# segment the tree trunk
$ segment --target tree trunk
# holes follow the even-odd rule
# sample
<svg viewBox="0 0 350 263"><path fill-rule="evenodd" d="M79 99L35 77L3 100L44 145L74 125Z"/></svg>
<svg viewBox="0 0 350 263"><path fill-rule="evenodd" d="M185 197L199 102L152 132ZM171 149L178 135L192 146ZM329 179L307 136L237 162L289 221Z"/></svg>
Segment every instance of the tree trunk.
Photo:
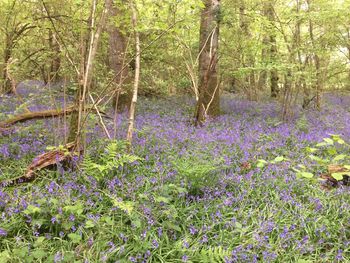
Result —
<svg viewBox="0 0 350 263"><path fill-rule="evenodd" d="M205 7L201 13L200 36L199 45L200 49L199 60L199 99L196 108L196 124L202 124L205 120L207 115L210 116L219 116L220 110L219 82L217 73L218 67L219 28L220 4L220 0L205 0Z"/></svg>
<svg viewBox="0 0 350 263"><path fill-rule="evenodd" d="M59 71L61 63L60 53L60 49L55 33L53 33L50 29L49 31L49 44L50 48L53 53L51 59L50 67L50 71L49 75L50 79L49 81L54 83L59 81L60 79Z"/></svg>
<svg viewBox="0 0 350 263"><path fill-rule="evenodd" d="M138 94L138 90L140 74L140 58L141 54L140 45L139 33L137 30L137 11L133 2L132 11L132 22L134 30L135 44L136 57L135 62L135 74L134 79L133 94L129 112L129 123L128 127L127 136L126 138L129 143L129 147L131 146L132 140L134 123L136 106Z"/></svg>
<svg viewBox="0 0 350 263"><path fill-rule="evenodd" d="M266 28L267 34L263 40L264 47L262 55L262 59L266 61L271 64L276 62L277 53L277 49L276 36L274 28L275 19L274 8L274 2L270 0L265 0L263 4L263 14L267 19L270 25ZM269 71L270 75L270 96L274 98L278 96L278 81L279 79L277 69L273 68ZM266 76L267 74L265 70L260 75L259 87L263 86L266 81Z"/></svg>
<svg viewBox="0 0 350 263"><path fill-rule="evenodd" d="M313 86L314 86L315 96L315 105L318 110L320 110L321 106L321 102L322 82L322 78L321 65L320 58L317 53L317 52L313 29L313 23L310 17L309 22L309 34L311 42L313 49L313 60L315 68L316 74L316 80ZM311 10L311 0L307 0L308 10L306 11L310 12Z"/></svg>
<svg viewBox="0 0 350 263"><path fill-rule="evenodd" d="M113 101L113 105L120 111L124 109L130 107L132 93L128 85L130 83L129 74L129 67L124 66L126 62L127 42L127 38L120 28L116 27L115 23L110 23L108 28L109 34L109 62L109 66L115 74L114 85L116 90L115 95ZM112 22L116 19L122 14L121 10L114 4L111 10L111 17L113 18Z"/></svg>
<svg viewBox="0 0 350 263"><path fill-rule="evenodd" d="M82 83L80 83L76 99L76 106L78 109L78 115L72 115L70 131L69 138L75 138L74 140L76 144L79 151L81 150L81 146L82 132L84 129L86 119L85 112L86 97L89 91L91 83L93 71L94 64L94 60L96 55L98 46L102 32L105 26L108 15L112 4L111 1L113 0L105 0L105 6L100 19L99 23L96 27L96 32L92 31L95 26L94 14L96 9L96 0L93 0L92 9L92 16L90 31L90 44L89 44L87 60L82 67ZM85 60L83 55L82 60L83 61Z"/></svg>
<svg viewBox="0 0 350 263"><path fill-rule="evenodd" d="M251 41L252 37L252 35L249 29L249 21L247 18L245 2L246 1L242 0L240 2L239 10L239 14L240 26L241 32L247 42ZM255 72L252 69L248 74L245 79L245 82L247 94L248 99L251 100L255 101L258 99L257 88L259 84L256 80ZM248 52L242 52L242 65L245 69L247 67L254 68L255 64L255 56L250 49L251 48L248 48ZM244 46L241 47L240 50L244 50L245 47L246 49L246 43L243 42Z"/></svg>
<svg viewBox="0 0 350 263"><path fill-rule="evenodd" d="M9 62L12 54L12 48L13 44L9 36L6 37L5 46L6 44L4 51L4 62L2 71L2 77L3 81L2 86L2 92L0 93L8 94L12 93L11 82L7 75L8 65Z"/></svg>

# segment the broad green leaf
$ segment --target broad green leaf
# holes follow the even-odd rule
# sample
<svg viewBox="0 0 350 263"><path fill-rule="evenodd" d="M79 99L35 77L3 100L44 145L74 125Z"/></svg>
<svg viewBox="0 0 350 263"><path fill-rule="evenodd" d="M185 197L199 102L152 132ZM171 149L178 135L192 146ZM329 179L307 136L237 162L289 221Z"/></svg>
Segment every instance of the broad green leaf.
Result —
<svg viewBox="0 0 350 263"><path fill-rule="evenodd" d="M347 156L344 154L340 154L336 156L333 158L333 161L339 161L345 159Z"/></svg>
<svg viewBox="0 0 350 263"><path fill-rule="evenodd" d="M340 139L336 142L339 144L345 144L345 141L342 139Z"/></svg>
<svg viewBox="0 0 350 263"><path fill-rule="evenodd" d="M350 165L344 165L344 169L345 168L350 170Z"/></svg>
<svg viewBox="0 0 350 263"><path fill-rule="evenodd" d="M83 205L81 203L77 203L77 204L72 206L70 205L63 207L63 210L66 212L71 213L77 215L81 215L83 212Z"/></svg>
<svg viewBox="0 0 350 263"><path fill-rule="evenodd" d="M45 237L41 236L39 237L38 237L34 244L35 247L37 247L41 245L45 239Z"/></svg>
<svg viewBox="0 0 350 263"><path fill-rule="evenodd" d="M74 233L70 233L69 235L68 233L68 236L71 240L72 242L78 244L76 243L81 243L79 242L83 239L82 238L79 234Z"/></svg>
<svg viewBox="0 0 350 263"><path fill-rule="evenodd" d="M319 163L320 164L326 163L326 160L320 158L320 157L313 155L309 155L309 157L310 159L315 161Z"/></svg>
<svg viewBox="0 0 350 263"><path fill-rule="evenodd" d="M134 208L134 203L129 201L119 201L115 199L114 198L113 202L115 206L116 206L120 209L127 213L129 215L131 214Z"/></svg>
<svg viewBox="0 0 350 263"><path fill-rule="evenodd" d="M311 263L314 261L302 259L298 259L297 263Z"/></svg>
<svg viewBox="0 0 350 263"><path fill-rule="evenodd" d="M258 168L263 168L267 163L268 162L262 159L259 159L257 165Z"/></svg>
<svg viewBox="0 0 350 263"><path fill-rule="evenodd" d="M306 150L308 152L313 153L319 150L320 149L309 147L307 147Z"/></svg>
<svg viewBox="0 0 350 263"><path fill-rule="evenodd" d="M338 181L343 180L343 176L345 175L349 175L350 173L350 172L340 172L336 173L332 173L331 176Z"/></svg>
<svg viewBox="0 0 350 263"><path fill-rule="evenodd" d="M327 153L330 155L336 155L337 153L337 151L335 147L332 147L327 149Z"/></svg>
<svg viewBox="0 0 350 263"><path fill-rule="evenodd" d="M13 253L17 256L21 258L23 258L27 255L28 251L28 247L23 247L19 248L15 248L13 251ZM1 263L1 259L0 261Z"/></svg>
<svg viewBox="0 0 350 263"><path fill-rule="evenodd" d="M24 211L24 213L30 215L30 214L34 214L38 212L38 214L41 210L40 208L32 205L28 205L28 206Z"/></svg>
<svg viewBox="0 0 350 263"><path fill-rule="evenodd" d="M330 138L324 138L323 140L329 145L333 145L334 143L334 141Z"/></svg>
<svg viewBox="0 0 350 263"><path fill-rule="evenodd" d="M284 157L283 156L279 156L275 158L274 161L276 163L282 162L284 159Z"/></svg>
<svg viewBox="0 0 350 263"><path fill-rule="evenodd" d="M345 142L340 136L340 135L331 134L331 138L336 142L339 144L344 144Z"/></svg>
<svg viewBox="0 0 350 263"><path fill-rule="evenodd" d="M96 225L95 224L92 220L88 220L87 222L86 220L85 227L86 228L92 228Z"/></svg>
<svg viewBox="0 0 350 263"><path fill-rule="evenodd" d="M328 144L324 142L322 142L317 144L316 143L316 147L318 147L327 146Z"/></svg>
<svg viewBox="0 0 350 263"><path fill-rule="evenodd" d="M34 257L35 258L40 260L41 259L47 256L47 252L43 251L45 250L38 249L40 250L34 250L36 251L32 252L32 254Z"/></svg>
<svg viewBox="0 0 350 263"><path fill-rule="evenodd" d="M314 176L313 173L307 172L300 172L299 174L303 177L308 178L312 178Z"/></svg>
<svg viewBox="0 0 350 263"><path fill-rule="evenodd" d="M10 252L6 250L6 251L1 252L0 255L0 263L5 263L10 262L11 258Z"/></svg>
<svg viewBox="0 0 350 263"><path fill-rule="evenodd" d="M108 216L106 216L105 218L104 216L104 221L109 225L113 225L114 223L112 218Z"/></svg>
<svg viewBox="0 0 350 263"><path fill-rule="evenodd" d="M167 221L165 221L164 224L165 227L171 229L175 230L179 232L181 232L181 228L177 225L171 222Z"/></svg>
<svg viewBox="0 0 350 263"><path fill-rule="evenodd" d="M156 198L155 196L155 201L157 202L161 202L168 203L172 200L169 198L168 198L161 196L157 196Z"/></svg>

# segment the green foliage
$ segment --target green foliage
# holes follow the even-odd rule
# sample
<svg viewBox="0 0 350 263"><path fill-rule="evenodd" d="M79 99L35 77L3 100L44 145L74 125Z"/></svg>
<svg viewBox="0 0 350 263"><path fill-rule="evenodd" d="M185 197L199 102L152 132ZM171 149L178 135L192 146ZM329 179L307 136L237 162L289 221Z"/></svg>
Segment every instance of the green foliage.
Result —
<svg viewBox="0 0 350 263"><path fill-rule="evenodd" d="M339 172L331 172L331 176L338 181L343 179L343 176L346 175L350 176L350 150L350 145L343 140L339 135L332 134L329 138L324 138L322 142L316 144L315 147L308 147L305 149L308 154L309 152L308 158L316 164L311 167L307 167L304 165L299 165L298 168L294 168L298 176L310 179L314 177L315 172L319 171L323 172L329 169L330 165L336 165L345 169L349 171ZM307 172L311 168L314 172Z"/></svg>
<svg viewBox="0 0 350 263"><path fill-rule="evenodd" d="M116 173L118 169L122 168L127 164L143 160L139 157L131 154L126 153L127 143L123 141L115 141L108 144L103 154L101 154L96 162L92 158L88 156L85 157L82 166L87 175L91 176L95 178L99 181L112 175Z"/></svg>
<svg viewBox="0 0 350 263"><path fill-rule="evenodd" d="M212 161L206 160L202 160L195 158L191 158L180 158L173 162L173 164L179 176L179 179L184 181L190 186L193 193L198 193L202 188L206 186L210 187L216 185L219 179L218 174L219 169L223 169L223 167L218 166L218 164Z"/></svg>

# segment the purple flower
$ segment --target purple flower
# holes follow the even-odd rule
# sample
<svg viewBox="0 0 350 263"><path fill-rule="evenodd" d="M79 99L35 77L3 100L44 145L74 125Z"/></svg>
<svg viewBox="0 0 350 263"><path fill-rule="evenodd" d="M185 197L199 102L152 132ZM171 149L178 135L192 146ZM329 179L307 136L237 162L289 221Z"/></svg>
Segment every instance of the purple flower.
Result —
<svg viewBox="0 0 350 263"><path fill-rule="evenodd" d="M7 236L7 231L1 228L0 229L0 236Z"/></svg>
<svg viewBox="0 0 350 263"><path fill-rule="evenodd" d="M63 259L64 258L61 252L57 252L54 257L54 263L61 262Z"/></svg>
<svg viewBox="0 0 350 263"><path fill-rule="evenodd" d="M157 230L158 234L158 237L161 237L163 235L163 231L161 227L160 226Z"/></svg>
<svg viewBox="0 0 350 263"><path fill-rule="evenodd" d="M198 231L194 226L190 226L189 229L191 235L195 235Z"/></svg>
<svg viewBox="0 0 350 263"><path fill-rule="evenodd" d="M152 244L154 248L158 248L159 246L158 242L156 242L158 241L154 239L152 242Z"/></svg>

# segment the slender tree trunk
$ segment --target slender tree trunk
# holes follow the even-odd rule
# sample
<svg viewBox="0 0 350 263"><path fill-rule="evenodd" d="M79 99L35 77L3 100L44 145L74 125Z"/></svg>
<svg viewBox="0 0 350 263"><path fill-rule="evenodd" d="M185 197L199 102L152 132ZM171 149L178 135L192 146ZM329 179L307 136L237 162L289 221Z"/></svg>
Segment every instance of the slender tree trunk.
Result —
<svg viewBox="0 0 350 263"><path fill-rule="evenodd" d="M12 53L12 48L13 44L8 35L6 38L4 52L4 59L2 73L2 77L3 81L2 86L2 92L0 93L8 94L12 93L11 82L7 74L8 68L8 64L10 60Z"/></svg>
<svg viewBox="0 0 350 263"><path fill-rule="evenodd" d="M263 14L266 18L270 24L265 29L267 32L263 39L263 45L264 47L262 51L262 58L263 62L268 62L268 64L276 63L277 53L277 44L275 31L274 26L275 21L274 6L274 2L270 0L265 0L263 4ZM269 70L270 80L270 96L274 98L278 96L278 83L279 79L277 69L273 68ZM266 83L267 75L267 71L263 70L260 74L259 83L259 88L262 89Z"/></svg>
<svg viewBox="0 0 350 263"><path fill-rule="evenodd" d="M315 68L316 74L316 80L313 86L314 86L315 94L315 105L318 110L320 110L321 106L321 100L322 84L322 80L321 63L320 58L317 53L316 46L313 29L313 23L310 17L309 22L309 34L311 42L313 49L313 60ZM311 0L307 0L308 10L309 13L311 10Z"/></svg>
<svg viewBox="0 0 350 263"><path fill-rule="evenodd" d="M201 17L200 33L199 68L199 99L196 106L196 124L202 124L205 120L207 115L212 116L219 115L220 111L219 81L217 72L218 68L219 26L220 4L220 0L204 0L205 7L202 12Z"/></svg>
<svg viewBox="0 0 350 263"><path fill-rule="evenodd" d="M92 11L90 32L90 42L88 50L88 54L86 62L82 68L82 83L80 83L76 99L76 105L78 109L78 114L72 116L71 123L69 139L73 138L78 150L80 150L82 146L81 141L85 123L86 119L85 112L85 107L86 99L91 83L93 71L94 61L96 55L100 37L105 26L106 22L111 6L111 0L105 0L105 6L100 19L99 23L96 28L96 32L93 31L95 24L94 16L96 8L96 0L93 0L92 7ZM81 60L84 61L84 56Z"/></svg>
<svg viewBox="0 0 350 263"><path fill-rule="evenodd" d="M141 57L140 59L141 53L140 46L139 33L137 30L137 11L135 6L133 2L132 4L132 22L134 31L135 43L136 54L135 63L135 74L134 79L133 94L129 112L129 122L128 126L127 137L126 138L129 143L129 147L131 146L133 134L134 121L135 117L135 112L138 94L138 90L140 74L140 63Z"/></svg>
<svg viewBox="0 0 350 263"><path fill-rule="evenodd" d="M347 89L350 90L350 69L348 72L348 82L346 86ZM350 44L347 46L348 56L348 63L350 63ZM348 30L348 38L349 44L350 42L350 30Z"/></svg>
<svg viewBox="0 0 350 263"><path fill-rule="evenodd" d="M61 64L60 52L60 48L57 40L56 37L55 33L52 32L52 30L49 30L49 44L51 51L52 49L53 54L51 58L50 69L49 78L50 76L50 82L58 82L60 79L59 71Z"/></svg>

